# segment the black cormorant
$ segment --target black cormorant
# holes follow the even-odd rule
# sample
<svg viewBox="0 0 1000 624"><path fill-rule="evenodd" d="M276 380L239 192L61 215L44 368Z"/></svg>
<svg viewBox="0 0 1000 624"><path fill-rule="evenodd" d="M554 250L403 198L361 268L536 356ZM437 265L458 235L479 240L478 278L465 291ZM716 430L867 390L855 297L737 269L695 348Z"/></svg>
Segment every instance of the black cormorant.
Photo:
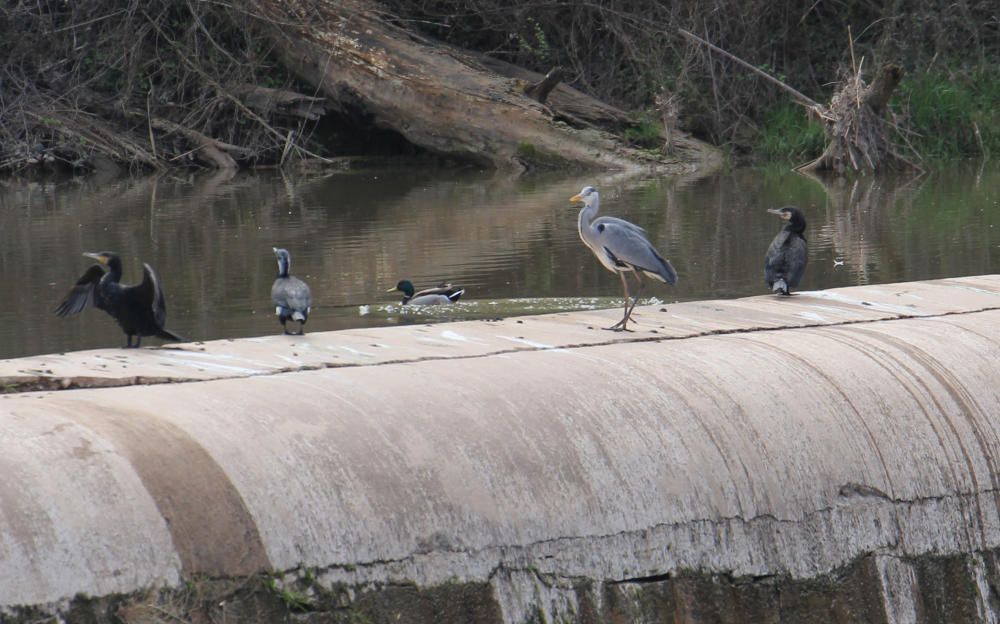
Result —
<svg viewBox="0 0 1000 624"><path fill-rule="evenodd" d="M581 201L585 204L578 214L578 229L581 240L588 246L605 268L619 275L623 284L625 303L623 319L606 330L627 330L627 323L638 300L638 292L631 305L625 274L630 272L635 276L641 290L643 283L641 275L672 285L677 282L678 276L670 262L662 257L648 239L643 228L623 219L607 216L595 218L599 209L599 194L593 186L586 186L576 195L570 198L571 202Z"/></svg>
<svg viewBox="0 0 1000 624"><path fill-rule="evenodd" d="M304 326L308 318L311 308L311 292L307 284L298 278L289 275L291 262L290 255L286 249L273 248L278 264L278 274L272 286L271 293L272 301L275 306L275 312L284 329L285 334L293 335L304 335ZM287 330L286 323L290 320L297 321L300 325L299 331L295 334Z"/></svg>
<svg viewBox="0 0 1000 624"><path fill-rule="evenodd" d="M767 210L788 222L771 242L765 257L765 281L773 293L789 295L792 288L797 287L804 273L808 260L806 239L803 235L806 227L806 221L801 211L795 207L784 207Z"/></svg>
<svg viewBox="0 0 1000 624"><path fill-rule="evenodd" d="M436 287L429 288L416 292L412 283L408 280L400 280L394 288L390 288L385 292L403 291L402 305L425 305L449 304L458 301L464 293L464 289L445 283L440 284Z"/></svg>
<svg viewBox="0 0 1000 624"><path fill-rule="evenodd" d="M83 253L101 263L91 266L77 282L54 312L61 317L78 314L91 303L97 308L105 311L115 319L127 336L126 348L139 347L143 336L153 336L170 341L185 341L182 337L164 328L166 313L164 295L158 276L149 264L143 263L144 270L142 282L136 285L124 285L120 283L122 275L122 264L119 255L113 252ZM131 341L134 335L136 339L134 346Z"/></svg>

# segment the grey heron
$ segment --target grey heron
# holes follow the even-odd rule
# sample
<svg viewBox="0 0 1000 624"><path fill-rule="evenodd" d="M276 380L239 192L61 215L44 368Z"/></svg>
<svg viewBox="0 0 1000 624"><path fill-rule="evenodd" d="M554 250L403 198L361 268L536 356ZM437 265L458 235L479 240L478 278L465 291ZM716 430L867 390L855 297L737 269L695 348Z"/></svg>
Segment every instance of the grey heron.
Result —
<svg viewBox="0 0 1000 624"><path fill-rule="evenodd" d="M61 317L79 314L90 304L106 312L115 319L127 337L126 348L133 347L132 340L136 336L134 347L139 348L143 336L153 336L170 341L185 341L182 337L164 328L166 316L165 299L158 275L149 264L143 263L143 281L135 285L124 285L120 283L122 276L122 263L119 255L114 252L106 251L97 253L86 253L82 255L96 260L99 264L92 265L76 283L54 312Z"/></svg>
<svg viewBox="0 0 1000 624"><path fill-rule="evenodd" d="M790 289L799 285L808 262L807 243L803 234L806 227L806 221L803 214L798 208L791 206L767 210L776 215L787 222L779 233L773 239L766 253L764 266L765 280L772 293L790 295Z"/></svg>
<svg viewBox="0 0 1000 624"><path fill-rule="evenodd" d="M618 331L627 330L627 323L638 300L638 290L631 306L627 282L625 274L631 272L637 279L639 292L644 285L640 274L671 285L677 282L677 273L668 260L664 259L649 241L643 228L622 219L605 216L595 218L599 209L599 194L593 186L586 186L576 195L570 198L570 202L583 201L584 207L579 211L578 224L580 238L591 250L605 268L618 274L621 278L625 298L623 319L607 329Z"/></svg>
<svg viewBox="0 0 1000 624"><path fill-rule="evenodd" d="M278 274L272 285L271 292L272 301L275 306L275 312L282 325L285 334L292 335L304 335L304 326L310 313L312 300L310 288L305 282L289 274L291 266L291 259L288 251L280 248L272 248L277 258ZM288 331L286 323L290 320L299 322L299 331L295 334Z"/></svg>
<svg viewBox="0 0 1000 624"><path fill-rule="evenodd" d="M443 283L436 287L429 288L416 292L412 282L408 280L400 280L394 288L390 288L385 292L393 292L398 291L403 292L402 305L434 305L455 303L464 293L464 289Z"/></svg>

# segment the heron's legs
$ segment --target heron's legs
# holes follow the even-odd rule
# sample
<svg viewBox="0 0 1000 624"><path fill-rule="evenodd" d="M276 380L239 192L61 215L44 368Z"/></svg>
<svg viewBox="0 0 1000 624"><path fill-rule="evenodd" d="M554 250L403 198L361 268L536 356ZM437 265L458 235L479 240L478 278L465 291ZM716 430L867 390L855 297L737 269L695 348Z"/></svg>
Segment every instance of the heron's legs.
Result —
<svg viewBox="0 0 1000 624"><path fill-rule="evenodd" d="M628 331L626 325L628 321L632 319L632 313L638 302L639 295L643 289L645 283L642 279L638 271L632 271L638 284L638 287L635 293L631 298L631 303L628 291L627 281L623 270L618 273L620 274L625 292L625 312L622 320L607 329L618 331Z"/></svg>
<svg viewBox="0 0 1000 624"><path fill-rule="evenodd" d="M627 316L630 320L632 317L632 313L638 301L640 293L642 292L644 286L644 282L641 277L638 271L633 271L633 274L636 278L638 285L638 287L633 297L632 304L628 311Z"/></svg>
<svg viewBox="0 0 1000 624"><path fill-rule="evenodd" d="M630 316L632 307L630 307L630 298L628 290L628 285L623 271L617 271L620 277L623 285L624 293L624 314L622 319L617 323L605 329L616 331L627 331L627 322Z"/></svg>

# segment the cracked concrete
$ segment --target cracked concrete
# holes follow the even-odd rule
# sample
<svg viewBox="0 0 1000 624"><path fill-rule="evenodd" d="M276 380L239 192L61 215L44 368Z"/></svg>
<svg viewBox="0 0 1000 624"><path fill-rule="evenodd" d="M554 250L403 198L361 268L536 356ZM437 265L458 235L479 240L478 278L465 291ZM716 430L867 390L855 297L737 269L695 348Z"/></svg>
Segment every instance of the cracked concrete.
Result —
<svg viewBox="0 0 1000 624"><path fill-rule="evenodd" d="M336 609L360 607L372 621L393 621L387 608L488 595L495 605L480 613L483 622L740 621L738 603L763 619L844 619L875 622L992 621L998 611L996 550L1000 547L1000 344L1000 275L770 297L654 306L641 310L637 332L623 335L592 329L612 324L618 311L572 313L529 318L211 342L161 349L89 351L0 362L7 393L0 402L0 546L0 609L26 605L57 612L76 596L132 595L150 587L177 588L190 578L245 578L273 570L288 587L335 597ZM959 583L967 592L952 596L943 586Z"/></svg>

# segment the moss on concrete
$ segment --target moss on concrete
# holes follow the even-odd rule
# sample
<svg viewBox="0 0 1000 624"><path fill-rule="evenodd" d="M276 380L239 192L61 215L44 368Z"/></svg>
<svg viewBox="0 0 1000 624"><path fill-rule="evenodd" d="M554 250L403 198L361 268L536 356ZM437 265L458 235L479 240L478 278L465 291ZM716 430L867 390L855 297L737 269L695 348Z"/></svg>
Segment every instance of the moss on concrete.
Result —
<svg viewBox="0 0 1000 624"><path fill-rule="evenodd" d="M354 588L340 583L323 587L314 574L296 572L283 577L265 575L236 579L193 578L179 588L95 598L77 595L60 614L66 624L151 624L168 621L246 623L294 622L309 624L502 624L502 609L489 582L451 582L427 589L404 583ZM738 624L748 622L768 624L822 622L888 624L888 620L876 558L868 555L828 575L806 580L777 576L755 578L690 572L667 576L605 583L581 579L572 583L578 606L576 613L559 615L554 621L578 624L630 624L636 622ZM904 561L915 571L914 608L918 622L956 624L979 620L976 566L985 567L991 603L1000 603L991 579L998 578L997 553L984 553L980 562L978 555L928 556ZM50 620L56 612L42 607L27 607L0 614L3 624L25 624ZM541 604L525 624L552 622Z"/></svg>

